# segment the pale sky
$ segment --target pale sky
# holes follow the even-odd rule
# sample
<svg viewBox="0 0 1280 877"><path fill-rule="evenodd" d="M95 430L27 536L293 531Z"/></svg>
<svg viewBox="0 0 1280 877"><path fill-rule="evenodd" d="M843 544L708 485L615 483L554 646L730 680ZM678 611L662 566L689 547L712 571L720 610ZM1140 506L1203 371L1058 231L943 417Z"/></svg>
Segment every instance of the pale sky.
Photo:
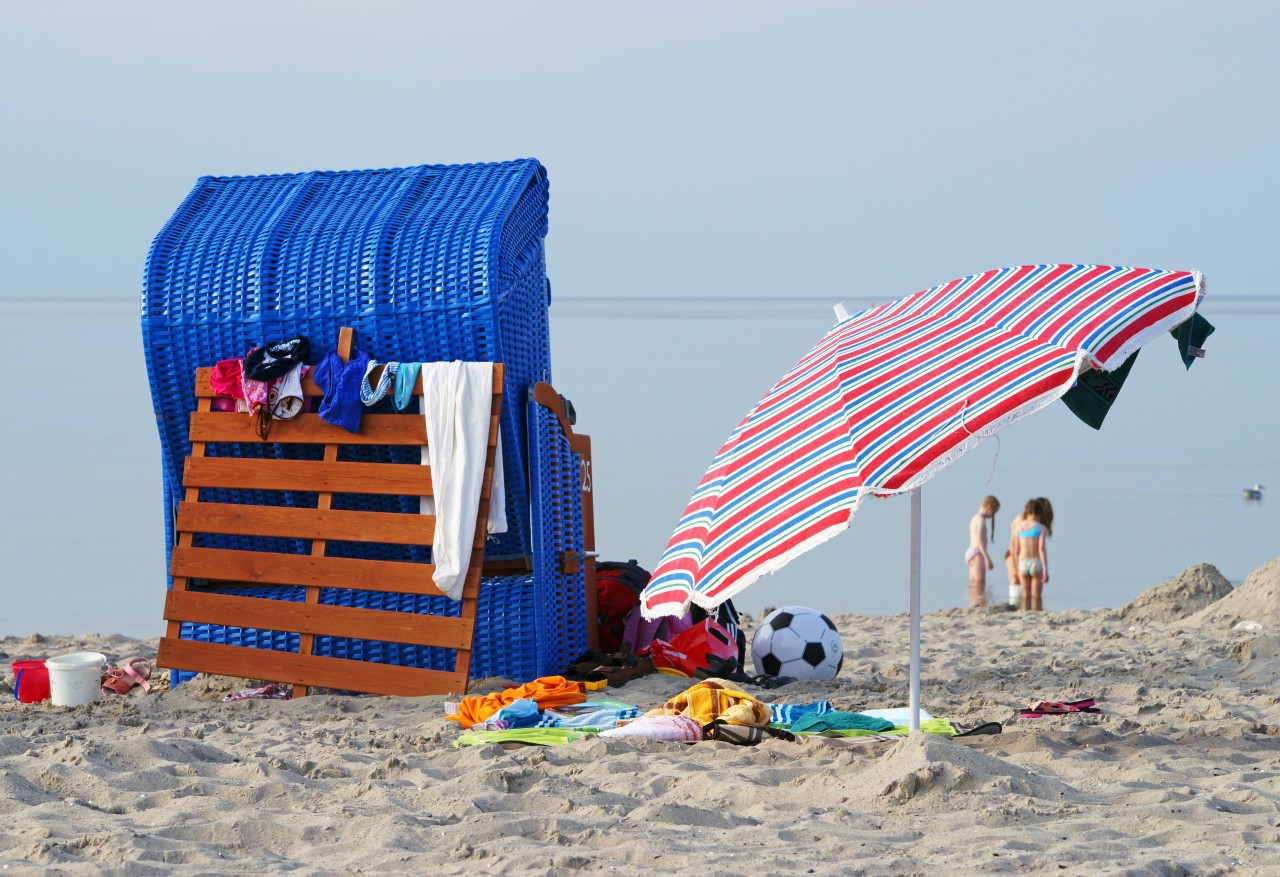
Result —
<svg viewBox="0 0 1280 877"><path fill-rule="evenodd" d="M1028 495L1052 495L1063 526L1053 549L1057 606L1117 605L1195 562L1214 562L1235 581L1276 553L1276 503L1243 504L1239 488L1259 481L1280 490L1277 321L1280 300L1271 269L1280 201L1279 2L649 2L435 3L413 2L0 2L0 298L9 302L0 367L19 376L57 350L61 376L109 374L109 392L34 394L29 379L0 388L3 495L23 498L0 515L1 580L51 582L1 620L13 634L42 629L158 632L164 565L158 454L135 308L149 244L200 177L538 158L548 168L551 190L548 250L555 387L573 399L595 450L597 545L608 560L635 557L652 569L702 472L739 419L831 325L836 300L858 308L986 269L1036 262L1085 262L1203 270L1208 279L1207 315L1220 324L1207 360L1186 375L1168 343L1142 358L1105 430L1094 434L1057 406L1010 429L930 481L925 500L925 608L963 603L965 524L983 493L998 493L1013 512ZM905 611L906 500L868 503L848 534L743 592L744 609L796 599L833 613ZM104 297L115 301L43 306L39 301ZM84 423L92 422L94 454L84 455Z"/></svg>
<svg viewBox="0 0 1280 877"><path fill-rule="evenodd" d="M549 168L552 192L548 266L557 296L896 296L987 268L1030 262L1079 261L1203 269L1214 295L1272 295L1270 256L1280 195L1280 126L1275 108L1280 5L1273 2L645 3L218 2L2 2L4 25L0 38L0 191L0 296L136 296L149 242L200 176L537 158Z"/></svg>

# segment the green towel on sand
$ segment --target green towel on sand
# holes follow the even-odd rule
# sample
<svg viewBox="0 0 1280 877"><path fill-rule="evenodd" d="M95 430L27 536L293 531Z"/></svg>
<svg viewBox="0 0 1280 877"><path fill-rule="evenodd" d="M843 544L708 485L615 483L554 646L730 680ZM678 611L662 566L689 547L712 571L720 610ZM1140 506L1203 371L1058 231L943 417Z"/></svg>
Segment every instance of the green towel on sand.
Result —
<svg viewBox="0 0 1280 877"><path fill-rule="evenodd" d="M513 744L555 745L574 742L593 735L594 732L579 729L567 728L528 727L503 730L467 732L458 737L452 744L455 747L478 745L490 743Z"/></svg>
<svg viewBox="0 0 1280 877"><path fill-rule="evenodd" d="M838 730L831 730L818 732L821 736L834 737L851 737L883 735L909 735L909 725L897 725L888 730L879 732L860 729ZM926 733L947 736L955 736L957 732L948 719L944 718L935 718L928 720L922 721L920 730Z"/></svg>
<svg viewBox="0 0 1280 877"><path fill-rule="evenodd" d="M789 728L793 733L853 730L862 730L876 733L890 730L895 726L892 722L854 712L834 711L822 714L801 715Z"/></svg>

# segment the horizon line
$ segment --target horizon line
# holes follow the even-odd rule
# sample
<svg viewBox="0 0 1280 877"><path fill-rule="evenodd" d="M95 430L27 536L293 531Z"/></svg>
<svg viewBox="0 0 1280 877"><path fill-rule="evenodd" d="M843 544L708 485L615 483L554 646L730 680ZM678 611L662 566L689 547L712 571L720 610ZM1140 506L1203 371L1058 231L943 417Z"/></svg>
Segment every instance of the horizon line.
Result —
<svg viewBox="0 0 1280 877"><path fill-rule="evenodd" d="M610 316L661 317L665 311L691 317L780 316L807 318L815 315L815 310L831 311L838 303L861 308L884 304L898 299L867 295L825 296L670 295L574 296L552 296L551 305L563 316ZM1210 312L1239 315L1259 315L1280 314L1280 294L1206 296L1200 308ZM0 295L0 306L28 307L77 305L117 307L127 305L141 307L141 296L18 296Z"/></svg>

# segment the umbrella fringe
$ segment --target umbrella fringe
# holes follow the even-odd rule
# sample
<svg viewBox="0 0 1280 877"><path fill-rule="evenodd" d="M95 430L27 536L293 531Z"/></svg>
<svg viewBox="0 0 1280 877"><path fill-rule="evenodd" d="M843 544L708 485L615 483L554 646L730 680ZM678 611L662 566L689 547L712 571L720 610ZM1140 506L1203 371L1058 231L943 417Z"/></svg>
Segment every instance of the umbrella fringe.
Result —
<svg viewBox="0 0 1280 877"><path fill-rule="evenodd" d="M845 521L813 535L774 558L753 569L746 576L712 595L695 590L690 592L690 602L709 610L713 610L726 600L730 599L765 575L773 573L801 555L841 533L849 527L865 493L860 491L857 499L849 509L849 514ZM650 620L666 615L678 616L687 611L687 604L662 603L652 607L642 599L640 606L642 617Z"/></svg>
<svg viewBox="0 0 1280 877"><path fill-rule="evenodd" d="M1123 364L1130 356L1152 340L1170 331L1193 317L1204 295L1203 286L1203 278L1199 272L1195 272L1197 295L1194 301L1180 309L1171 317L1156 323L1135 335L1104 362L1094 360L1090 357L1091 361L1096 363L1097 367L1105 371L1111 371Z"/></svg>

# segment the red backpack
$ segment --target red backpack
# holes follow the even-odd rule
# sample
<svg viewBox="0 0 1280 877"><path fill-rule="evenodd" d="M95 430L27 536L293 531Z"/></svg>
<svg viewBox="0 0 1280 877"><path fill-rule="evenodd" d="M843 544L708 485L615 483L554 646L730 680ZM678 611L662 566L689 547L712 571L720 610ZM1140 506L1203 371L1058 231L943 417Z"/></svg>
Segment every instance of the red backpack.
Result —
<svg viewBox="0 0 1280 877"><path fill-rule="evenodd" d="M606 654L613 654L622 650L627 616L639 605L639 597L650 578L650 573L638 565L637 561L633 559L625 562L599 562L596 566L597 616L599 647Z"/></svg>

